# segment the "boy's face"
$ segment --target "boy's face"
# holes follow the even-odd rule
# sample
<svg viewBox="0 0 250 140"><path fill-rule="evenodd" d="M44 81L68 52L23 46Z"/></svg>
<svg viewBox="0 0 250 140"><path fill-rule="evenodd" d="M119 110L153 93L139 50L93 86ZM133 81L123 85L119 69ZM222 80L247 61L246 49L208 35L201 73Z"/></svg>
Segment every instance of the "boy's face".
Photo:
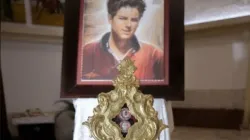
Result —
<svg viewBox="0 0 250 140"><path fill-rule="evenodd" d="M111 24L112 32L113 33L120 39L123 40L129 40L134 34L139 24L140 16L139 12L137 8L135 8L127 6L128 7L123 7L119 9L114 17L109 16L109 23Z"/></svg>

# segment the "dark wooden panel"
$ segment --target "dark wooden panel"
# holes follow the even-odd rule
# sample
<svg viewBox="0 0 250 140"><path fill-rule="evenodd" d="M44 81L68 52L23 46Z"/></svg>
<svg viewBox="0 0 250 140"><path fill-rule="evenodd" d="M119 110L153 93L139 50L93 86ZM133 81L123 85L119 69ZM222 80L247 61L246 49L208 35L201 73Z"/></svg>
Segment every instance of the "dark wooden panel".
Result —
<svg viewBox="0 0 250 140"><path fill-rule="evenodd" d="M23 140L56 140L55 137L54 128L54 124L29 124L27 125L18 125L18 130L20 139Z"/></svg>
<svg viewBox="0 0 250 140"><path fill-rule="evenodd" d="M207 109L179 108L174 108L173 110L174 120L175 126L184 126L208 128L229 129L240 129L241 123L242 125L243 114L244 110L232 109Z"/></svg>
<svg viewBox="0 0 250 140"><path fill-rule="evenodd" d="M1 46L0 48L0 115L1 113L0 119L0 123L1 127L0 128L0 133L1 137L0 139L9 140L13 139L11 137L11 135L9 129L8 130L7 117L6 109L5 100L4 90L3 83L2 73L1 64Z"/></svg>

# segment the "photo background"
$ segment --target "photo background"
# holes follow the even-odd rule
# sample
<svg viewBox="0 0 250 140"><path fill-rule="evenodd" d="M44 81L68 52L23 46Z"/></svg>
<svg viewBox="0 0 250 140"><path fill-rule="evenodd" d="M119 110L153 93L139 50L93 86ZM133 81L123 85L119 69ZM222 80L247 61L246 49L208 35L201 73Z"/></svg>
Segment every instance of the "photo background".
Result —
<svg viewBox="0 0 250 140"><path fill-rule="evenodd" d="M146 42L154 45L163 49L164 45L164 0L145 0L146 4L146 9L140 22L137 30L135 34L140 41ZM82 34L83 36L83 42L82 44L83 46L88 43L99 40L106 32L110 32L110 26L108 22L108 14L106 5L107 1L108 0L85 0L84 5L84 10L83 17L84 21L83 24L83 28L84 30Z"/></svg>

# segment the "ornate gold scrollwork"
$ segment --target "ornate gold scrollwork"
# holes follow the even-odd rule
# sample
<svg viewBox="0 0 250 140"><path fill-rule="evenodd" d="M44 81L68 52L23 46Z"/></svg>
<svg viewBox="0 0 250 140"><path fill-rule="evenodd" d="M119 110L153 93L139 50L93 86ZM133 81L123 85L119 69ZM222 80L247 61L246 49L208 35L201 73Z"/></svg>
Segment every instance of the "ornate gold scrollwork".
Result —
<svg viewBox="0 0 250 140"><path fill-rule="evenodd" d="M117 68L120 72L116 79L112 81L115 89L107 93L103 93L103 92L98 95L98 105L93 111L93 116L89 117L88 121L84 122L83 125L87 125L91 132L91 136L96 140L157 140L160 134L163 129L167 128L167 125L163 124L162 120L158 120L158 114L153 107L153 96L148 94L144 94L138 89L139 85L139 82L134 75L136 68L133 61L127 58L122 61ZM121 112L121 108L126 104L131 114L135 117L137 121L129 128L125 137L122 135L120 126L111 119L114 118Z"/></svg>

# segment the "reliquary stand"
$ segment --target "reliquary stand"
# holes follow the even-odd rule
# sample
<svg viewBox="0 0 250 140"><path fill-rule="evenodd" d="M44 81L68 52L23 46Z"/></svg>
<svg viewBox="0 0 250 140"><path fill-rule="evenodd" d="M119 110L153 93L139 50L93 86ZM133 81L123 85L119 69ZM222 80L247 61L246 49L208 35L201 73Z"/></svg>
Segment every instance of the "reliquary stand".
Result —
<svg viewBox="0 0 250 140"><path fill-rule="evenodd" d="M139 81L134 75L136 68L133 61L127 58L122 61L118 66L119 74L113 81L114 89L107 93L100 93L98 96L98 105L94 108L93 112L93 116L89 117L87 121L82 124L87 126L90 132L90 137L96 140L158 140L161 132L169 126L163 124L162 120L158 120L158 112L154 109L153 105L154 99L152 95L148 94L143 94L139 89Z"/></svg>

